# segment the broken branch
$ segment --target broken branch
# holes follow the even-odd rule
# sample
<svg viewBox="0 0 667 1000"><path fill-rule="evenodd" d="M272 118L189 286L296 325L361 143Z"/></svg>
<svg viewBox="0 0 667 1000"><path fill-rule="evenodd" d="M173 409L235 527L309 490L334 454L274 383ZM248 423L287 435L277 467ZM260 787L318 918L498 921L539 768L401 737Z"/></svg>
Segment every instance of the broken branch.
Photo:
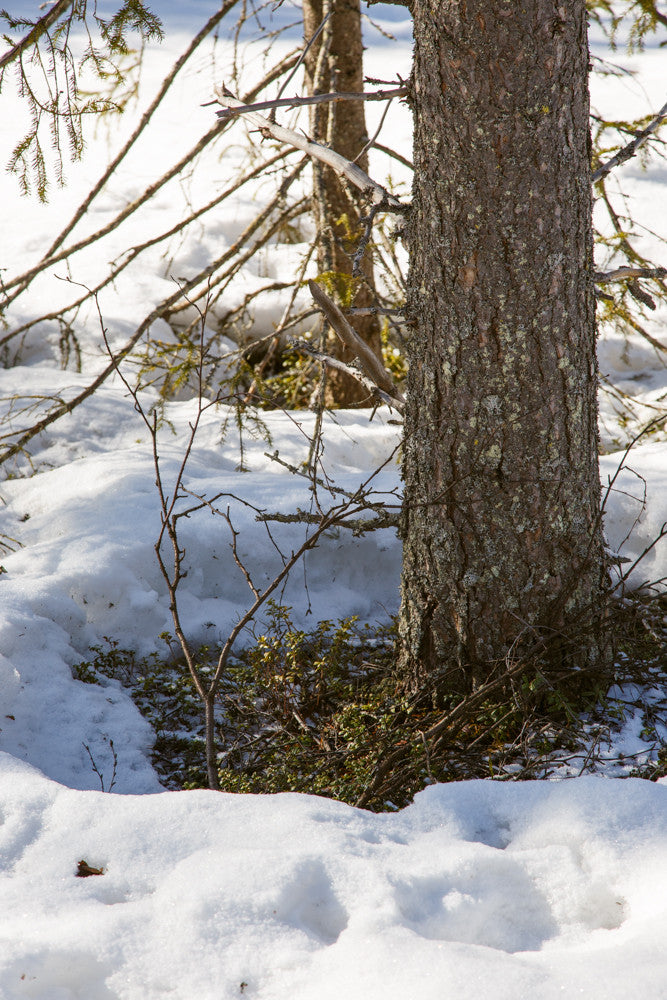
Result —
<svg viewBox="0 0 667 1000"><path fill-rule="evenodd" d="M293 345L295 349L306 354L310 357L324 365L342 372L353 378L367 389L370 395L402 413L404 408L395 398L382 390L368 377L358 369L336 358L317 350L304 341L296 341Z"/></svg>
<svg viewBox="0 0 667 1000"><path fill-rule="evenodd" d="M334 331L342 342L357 358L363 372L377 388L391 397L397 409L402 412L406 400L395 385L391 376L371 349L356 333L334 301L330 299L317 283L310 279L308 285L313 298Z"/></svg>

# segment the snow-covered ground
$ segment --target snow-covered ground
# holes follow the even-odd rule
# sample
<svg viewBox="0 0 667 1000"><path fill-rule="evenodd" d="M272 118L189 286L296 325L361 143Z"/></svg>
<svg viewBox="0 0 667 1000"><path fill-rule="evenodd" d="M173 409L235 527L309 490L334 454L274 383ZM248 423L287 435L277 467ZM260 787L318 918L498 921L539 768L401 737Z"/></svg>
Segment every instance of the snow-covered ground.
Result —
<svg viewBox="0 0 667 1000"><path fill-rule="evenodd" d="M245 996L263 1000L434 1000L483 996L503 1000L663 998L667 988L667 957L664 946L667 875L667 788L660 784L587 778L569 782L516 784L479 782L430 787L399 814L371 815L336 802L305 796L231 796L205 792L181 792L137 797L73 791L49 780L17 759L2 754L0 762L3 813L0 936L0 986L3 998L100 1000L158 998L225 1000ZM81 859L104 874L83 879L74 876Z"/></svg>
<svg viewBox="0 0 667 1000"><path fill-rule="evenodd" d="M110 378L94 396L29 444L30 463L19 459L0 488L0 589L0 997L49 1000L261 998L265 1000L445 998L666 997L667 789L664 784L594 778L519 784L476 782L427 788L400 814L375 816L320 798L289 795L258 797L162 791L149 759L152 733L121 685L98 686L74 681L70 668L107 637L144 655L161 648L160 632L172 629L167 594L153 554L160 519L148 436L121 382ZM314 418L308 412L262 414L265 430L244 438L244 471L240 471L237 431L220 432L228 413L223 407L206 411L184 482L195 494L227 494L240 554L260 584L273 577L280 558L252 509L288 513L313 502L309 486L267 455L298 465L306 456ZM392 530L357 537L331 532L278 595L302 625L353 614L381 622L397 610L400 546ZM15 178L0 176L3 223L0 265L5 282L34 263L75 208L186 43L181 4L154 4L169 28L163 47L147 50L140 103L128 111L117 132L99 128L81 164L65 166L68 185L43 206L18 196ZM187 277L231 245L267 196L266 184L243 192L213 221L170 249L173 263L152 250L99 296L109 340L117 348L173 286L172 275ZM221 39L213 72L207 49L178 78L150 135L97 201L75 235L103 224L212 125L207 102L229 55ZM188 573L181 587L181 616L195 639L223 638L252 598L231 554L229 527L205 508L182 525ZM104 364L96 311L86 305L75 318L83 372L58 368L59 326L45 321L28 333L19 364L0 371L0 399L17 427L26 422L9 399L75 395ZM240 125L183 181L164 189L99 248L71 259L71 279L92 285L112 258L173 222L188 199L196 206L224 185L243 153ZM633 448L606 504L609 548L635 559L667 521L667 449L660 436ZM322 469L344 488L355 489L396 450L400 431L389 415L355 411L325 417ZM600 365L647 416L667 391L663 362L645 342L609 336L600 345ZM640 75L593 81L594 103L616 115L654 111L663 101L665 51L654 47L625 63ZM634 161L623 170L623 183L643 224L667 236L665 169L659 160L644 171ZM8 324L27 321L74 297L64 264L33 285L8 311ZM391 17L401 40L392 44L369 32L368 74L385 80L409 71L408 32L395 7L370 13ZM167 405L160 443L164 480L173 483L196 404L185 399ZM301 247L276 243L240 275L224 302L232 305L261 279L295 271ZM601 429L607 451L629 435L611 397L602 395ZM405 109L392 110L386 135L409 156L411 126ZM635 582L667 577L667 546L653 550L637 571ZM272 536L286 553L300 543L304 526L272 523ZM6 110L0 117L0 155L5 161L21 120ZM393 457L373 485L382 494L399 487L399 467ZM259 335L278 321L284 302L278 294L256 321ZM376 155L371 172L405 182L400 166ZM102 794L92 760L108 786L113 767L112 740L118 766L113 794ZM612 477L622 455L603 456L602 483ZM665 308L660 309L650 333L665 340ZM77 879L80 860L104 874ZM623 747L629 754L643 746L638 732ZM211 13L216 4L197 0L197 17ZM645 248L665 257L649 233ZM288 50L282 41L272 48L271 60ZM6 88L3 108L18 107Z"/></svg>

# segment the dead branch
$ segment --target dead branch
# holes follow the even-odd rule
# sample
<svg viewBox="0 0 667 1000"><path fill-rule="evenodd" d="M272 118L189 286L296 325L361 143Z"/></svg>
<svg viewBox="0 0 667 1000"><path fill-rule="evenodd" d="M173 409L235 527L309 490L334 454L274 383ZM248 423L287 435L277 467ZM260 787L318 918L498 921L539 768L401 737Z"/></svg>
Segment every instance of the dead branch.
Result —
<svg viewBox="0 0 667 1000"><path fill-rule="evenodd" d="M295 341L293 344L294 348L330 368L343 372L353 378L363 386L376 400L396 409L403 414L403 406L392 396L380 389L374 382L355 367L314 348L305 341Z"/></svg>
<svg viewBox="0 0 667 1000"><path fill-rule="evenodd" d="M665 103L658 113L645 128L636 134L633 140L624 147L614 156L595 170L592 175L592 182L595 183L607 176L610 171L632 158L642 146L660 126L667 117L667 103Z"/></svg>
<svg viewBox="0 0 667 1000"><path fill-rule="evenodd" d="M621 266L609 272L594 272L594 280L596 284L601 284L639 278L650 279L662 279L667 277L667 268L662 267L654 268L648 268L625 266Z"/></svg>
<svg viewBox="0 0 667 1000"><path fill-rule="evenodd" d="M341 518L335 526L349 529L355 537L368 532L386 528L398 528L400 521L400 515L387 513L371 518ZM296 512L290 514L274 513L263 513L257 516L256 520L264 522L319 524L321 516L297 508Z"/></svg>
<svg viewBox="0 0 667 1000"><path fill-rule="evenodd" d="M395 385L393 379L373 352L358 336L336 304L326 294L316 282L310 280L308 283L309 289L316 303L337 335L343 343L358 359L363 372L371 381L378 388L392 399L397 409L402 412L405 404L405 400L402 394Z"/></svg>
<svg viewBox="0 0 667 1000"><path fill-rule="evenodd" d="M261 133L265 137L271 137L301 150L310 157L326 164L360 190L370 193L373 204L386 201L388 211L404 213L409 207L390 194L384 187L375 181L358 166L328 147L313 141L294 130L275 124L253 110L243 114ZM216 91L217 103L228 109L243 109L243 103L225 92L222 87Z"/></svg>
<svg viewBox="0 0 667 1000"><path fill-rule="evenodd" d="M274 110L281 107L297 107L313 105L321 103L333 103L341 101L380 101L387 100L408 95L406 86L402 86L383 91L359 92L337 92L305 96L296 95L292 98L282 98L249 104L226 107L216 113L217 117L223 121L226 121L233 117L262 110Z"/></svg>

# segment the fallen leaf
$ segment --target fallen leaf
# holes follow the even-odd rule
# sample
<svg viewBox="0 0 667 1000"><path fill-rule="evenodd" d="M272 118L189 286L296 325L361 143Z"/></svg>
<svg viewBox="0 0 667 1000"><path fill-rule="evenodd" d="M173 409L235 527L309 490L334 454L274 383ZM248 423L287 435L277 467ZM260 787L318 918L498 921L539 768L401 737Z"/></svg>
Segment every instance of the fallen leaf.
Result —
<svg viewBox="0 0 667 1000"><path fill-rule="evenodd" d="M104 875L104 868L96 868L91 866L84 860L79 860L76 877L84 878L86 877Z"/></svg>

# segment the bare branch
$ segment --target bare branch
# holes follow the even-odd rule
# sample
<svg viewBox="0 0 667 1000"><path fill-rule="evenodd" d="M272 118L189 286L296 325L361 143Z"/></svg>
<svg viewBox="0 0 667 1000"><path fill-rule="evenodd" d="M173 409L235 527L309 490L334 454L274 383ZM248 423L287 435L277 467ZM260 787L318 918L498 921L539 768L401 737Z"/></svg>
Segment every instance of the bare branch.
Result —
<svg viewBox="0 0 667 1000"><path fill-rule="evenodd" d="M322 364L342 372L352 377L367 389L371 396L402 413L403 407L396 398L383 391L374 382L355 367L314 348L305 341L296 341L293 345L295 349L306 354Z"/></svg>
<svg viewBox="0 0 667 1000"><path fill-rule="evenodd" d="M352 307L346 310L346 315L351 316L381 315L394 316L401 318L404 313L404 307L392 307L370 306L368 307Z"/></svg>
<svg viewBox="0 0 667 1000"><path fill-rule="evenodd" d="M375 181L358 166L328 147L313 141L293 130L273 123L255 111L243 112L245 117L261 131L262 135L294 146L304 152L310 157L323 162L362 191L371 193L373 203L386 202L388 210L403 213L409 208L392 195L381 185ZM220 88L216 93L218 103L225 108L235 109L243 108L243 103L229 95Z"/></svg>
<svg viewBox="0 0 667 1000"><path fill-rule="evenodd" d="M387 100L408 95L406 86L402 86L384 91L376 91L356 93L352 92L337 92L321 94L310 96L296 96L292 98L284 98L231 107L227 107L215 113L223 122L232 117L262 110L276 109L282 107L298 107L324 103L334 103L340 101L378 101Z"/></svg>
<svg viewBox="0 0 667 1000"><path fill-rule="evenodd" d="M350 325L340 309L313 280L308 282L310 292L329 323L342 342L358 359L364 374L383 392L392 398L397 409L402 410L405 404L405 400L402 394L395 385L391 376L371 349L361 339Z"/></svg>
<svg viewBox="0 0 667 1000"><path fill-rule="evenodd" d="M634 139L624 147L614 156L595 170L592 175L592 182L595 183L603 178L612 170L634 156L640 148L660 126L667 117L667 103L665 103L658 113L651 121L647 127L636 134Z"/></svg>
<svg viewBox="0 0 667 1000"><path fill-rule="evenodd" d="M594 280L596 284L602 284L638 278L653 279L662 279L667 277L667 268L647 268L623 266L609 272L594 272Z"/></svg>

